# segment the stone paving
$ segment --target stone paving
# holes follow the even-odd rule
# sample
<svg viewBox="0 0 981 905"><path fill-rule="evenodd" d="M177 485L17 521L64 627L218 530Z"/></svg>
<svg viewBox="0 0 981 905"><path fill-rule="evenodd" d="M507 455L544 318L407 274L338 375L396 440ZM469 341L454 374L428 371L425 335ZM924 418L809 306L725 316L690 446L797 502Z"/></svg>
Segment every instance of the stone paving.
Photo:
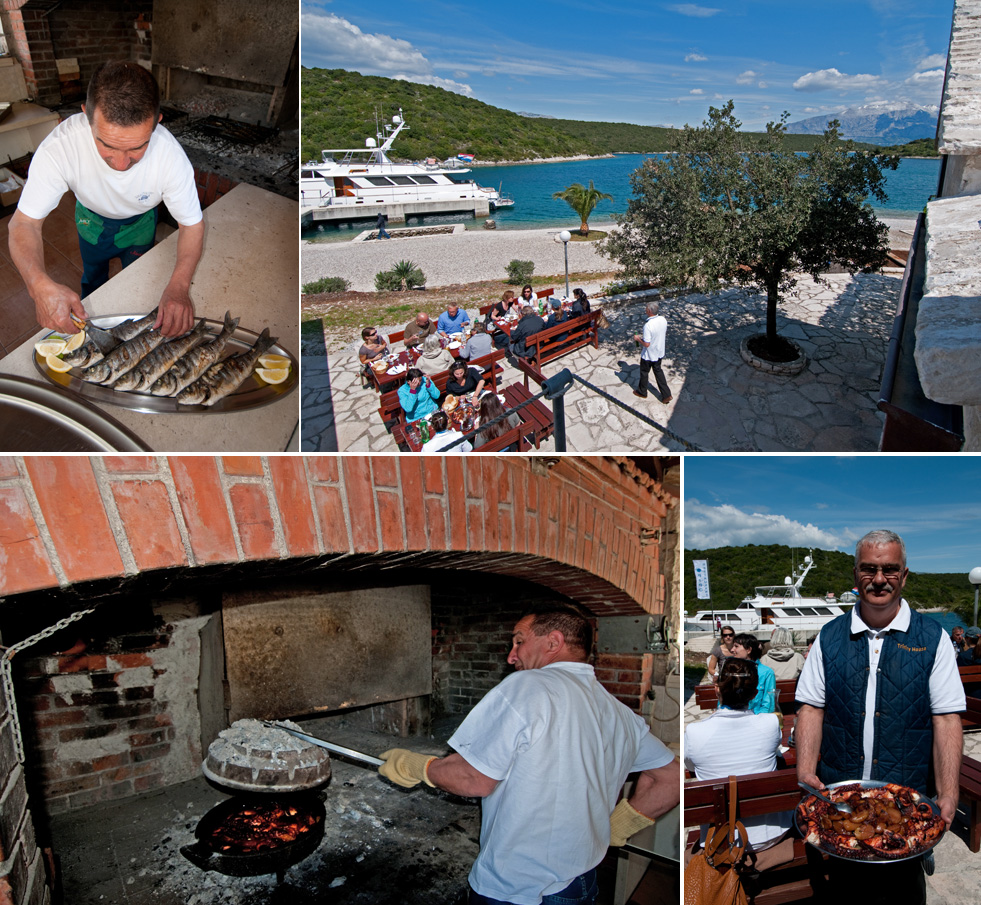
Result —
<svg viewBox="0 0 981 905"><path fill-rule="evenodd" d="M632 395L639 376L639 352L631 337L644 323L644 294L592 300L610 320L610 328L600 332L600 349L586 347L543 367L547 377L564 368L703 451L877 451L884 416L876 410L880 380L900 286L899 274L828 275L819 283L803 275L778 309L778 333L797 342L811 360L805 370L795 378L766 374L743 362L739 352L740 340L763 329L766 299L747 288L730 288L710 295L694 293L661 299L661 312L669 320L664 371L674 399L665 407L653 392L645 401ZM398 447L377 416L377 393L361 387L356 355L361 340L354 340L340 352L327 352L313 325L307 324L302 339L302 451L396 451ZM690 448L577 382L566 394L567 447L571 452L684 451ZM504 385L523 379L515 367L505 364ZM554 449L550 440L542 448Z"/></svg>
<svg viewBox="0 0 981 905"><path fill-rule="evenodd" d="M955 820L952 830L946 834L934 851L935 861L935 873L926 878L927 892L927 905L977 905L981 885L981 853L975 854L967 847L967 828L963 821ZM690 681L686 669L684 721L685 726L698 719L706 717L709 712L700 710L695 702L694 685ZM965 732L963 750L965 755L981 760L981 728Z"/></svg>

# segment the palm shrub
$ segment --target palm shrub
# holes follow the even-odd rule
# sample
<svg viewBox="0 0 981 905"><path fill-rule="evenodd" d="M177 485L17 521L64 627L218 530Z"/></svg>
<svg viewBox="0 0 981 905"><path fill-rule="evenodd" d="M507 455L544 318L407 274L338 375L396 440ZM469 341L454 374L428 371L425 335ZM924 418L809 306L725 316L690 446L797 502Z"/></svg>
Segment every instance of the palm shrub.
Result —
<svg viewBox="0 0 981 905"><path fill-rule="evenodd" d="M391 270L380 272L375 276L375 285L377 291L405 291L425 284L425 277L420 268L411 261L401 260L394 264Z"/></svg>
<svg viewBox="0 0 981 905"><path fill-rule="evenodd" d="M613 196L596 189L592 180L590 180L588 189L579 183L574 183L562 191L553 193L553 199L560 199L565 201L581 219L580 234L586 237L589 232L588 219L600 200L613 200Z"/></svg>

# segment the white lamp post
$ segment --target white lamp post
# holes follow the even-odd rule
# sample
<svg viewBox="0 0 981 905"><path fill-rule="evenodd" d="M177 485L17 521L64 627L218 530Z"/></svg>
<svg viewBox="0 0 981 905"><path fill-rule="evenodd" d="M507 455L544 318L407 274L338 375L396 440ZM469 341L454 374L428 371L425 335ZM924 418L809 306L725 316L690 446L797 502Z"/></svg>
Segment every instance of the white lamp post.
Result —
<svg viewBox="0 0 981 905"><path fill-rule="evenodd" d="M974 585L975 589L973 623L976 627L978 623L978 610L979 588L981 585L981 567L975 567L970 572L968 577L970 582Z"/></svg>
<svg viewBox="0 0 981 905"><path fill-rule="evenodd" d="M565 297L569 298L568 254L568 243L571 239L571 232L564 230L558 234L557 239L563 243L565 255L565 272L566 292Z"/></svg>

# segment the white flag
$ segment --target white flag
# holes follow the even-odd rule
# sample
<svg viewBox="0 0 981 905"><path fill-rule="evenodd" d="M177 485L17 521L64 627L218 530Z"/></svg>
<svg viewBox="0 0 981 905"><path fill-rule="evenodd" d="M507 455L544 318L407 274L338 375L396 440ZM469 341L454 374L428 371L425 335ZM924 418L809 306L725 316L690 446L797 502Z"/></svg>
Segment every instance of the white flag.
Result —
<svg viewBox="0 0 981 905"><path fill-rule="evenodd" d="M695 560L693 562L696 584L697 599L710 599L711 596L710 591L708 569L708 565L706 560Z"/></svg>

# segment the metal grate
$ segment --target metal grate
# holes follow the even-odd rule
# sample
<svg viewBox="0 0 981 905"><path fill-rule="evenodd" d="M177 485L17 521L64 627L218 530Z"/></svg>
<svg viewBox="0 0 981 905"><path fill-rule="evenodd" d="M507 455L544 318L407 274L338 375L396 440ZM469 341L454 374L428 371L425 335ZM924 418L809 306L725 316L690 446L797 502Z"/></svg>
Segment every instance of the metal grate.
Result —
<svg viewBox="0 0 981 905"><path fill-rule="evenodd" d="M188 126L184 133L194 133L254 147L277 134L278 130L276 129L213 116L209 116Z"/></svg>

